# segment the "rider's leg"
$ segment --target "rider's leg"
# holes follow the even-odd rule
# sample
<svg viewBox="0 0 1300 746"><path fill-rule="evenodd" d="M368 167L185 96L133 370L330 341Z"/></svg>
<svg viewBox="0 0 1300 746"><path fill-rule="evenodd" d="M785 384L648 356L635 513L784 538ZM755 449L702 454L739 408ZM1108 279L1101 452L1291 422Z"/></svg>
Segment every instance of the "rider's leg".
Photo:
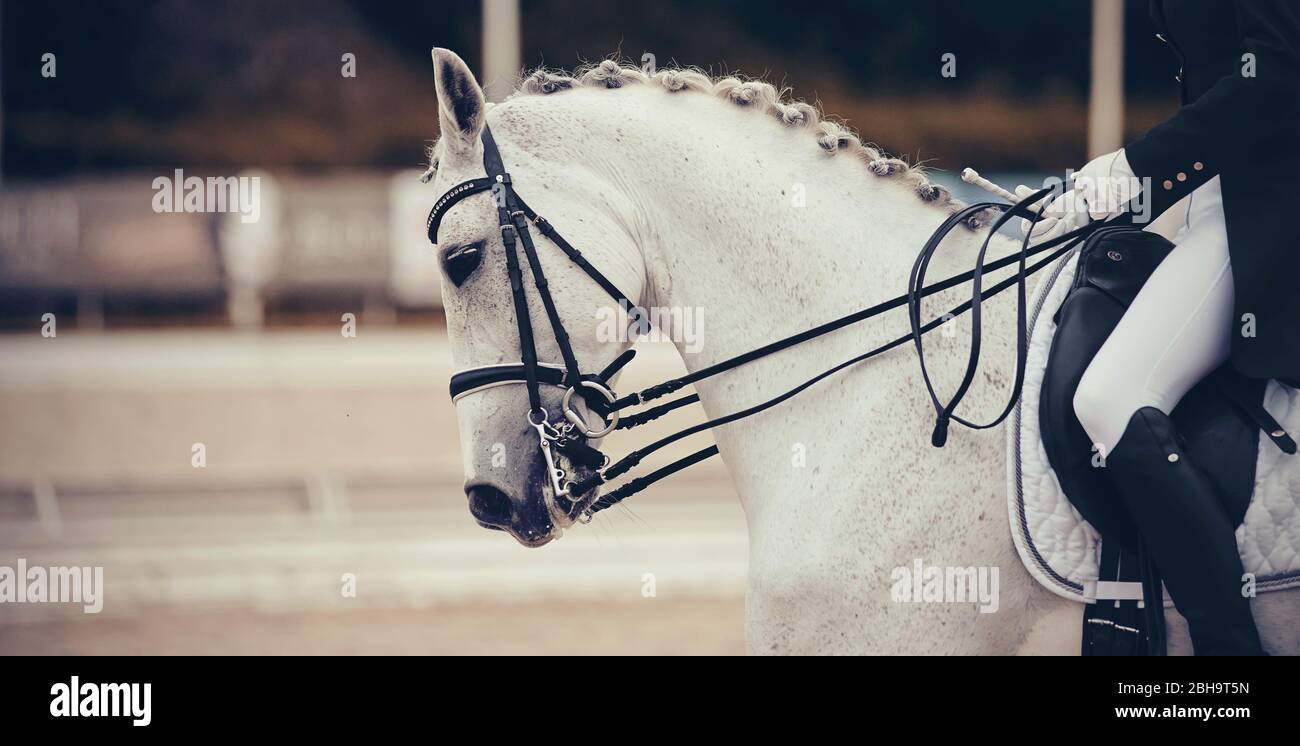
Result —
<svg viewBox="0 0 1300 746"><path fill-rule="evenodd" d="M1233 287L1219 185L1217 177L1194 192L1186 226L1172 252L1155 271L1087 369L1074 399L1075 411L1090 437L1105 456L1106 469L1139 529L1181 614L1186 618L1197 654L1258 654L1260 647L1248 600L1241 595L1243 572L1231 523L1214 487L1180 447L1177 432L1167 415L1192 386L1228 358L1232 329Z"/></svg>
<svg viewBox="0 0 1300 746"><path fill-rule="evenodd" d="M1177 237L1175 250L1157 267L1087 369L1074 398L1075 411L1093 443L1106 454L1117 445L1133 414L1143 407L1153 407L1169 414L1189 389L1228 358L1232 329L1233 285L1218 177L1194 191L1187 224Z"/></svg>

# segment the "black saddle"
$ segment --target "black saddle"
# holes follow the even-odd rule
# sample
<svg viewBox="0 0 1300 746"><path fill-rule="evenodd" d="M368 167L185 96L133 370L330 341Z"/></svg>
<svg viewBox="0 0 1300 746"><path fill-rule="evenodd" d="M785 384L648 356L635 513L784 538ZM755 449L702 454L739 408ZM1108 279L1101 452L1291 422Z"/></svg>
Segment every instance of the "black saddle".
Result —
<svg viewBox="0 0 1300 746"><path fill-rule="evenodd" d="M1083 653L1087 655L1163 655L1163 594L1154 566L1144 555L1137 526L1095 459L1100 459L1073 410L1073 397L1085 370L1152 272L1175 246L1158 234L1127 228L1101 229L1081 245L1078 267L1072 287L1053 319L1057 324L1041 389L1040 428L1046 452L1062 489L1075 508L1103 536L1100 579L1094 601L1085 610ZM1261 428L1284 451L1295 454L1296 444L1264 409L1262 401L1267 381L1247 379L1227 363L1195 386L1170 415L1185 439L1184 447L1214 483L1235 526L1241 522L1252 497Z"/></svg>

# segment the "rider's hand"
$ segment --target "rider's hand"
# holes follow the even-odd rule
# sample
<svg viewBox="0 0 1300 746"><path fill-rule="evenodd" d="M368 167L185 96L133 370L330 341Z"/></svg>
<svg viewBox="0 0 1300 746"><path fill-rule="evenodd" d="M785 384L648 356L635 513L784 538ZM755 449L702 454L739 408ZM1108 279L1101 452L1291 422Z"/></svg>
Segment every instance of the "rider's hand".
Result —
<svg viewBox="0 0 1300 746"><path fill-rule="evenodd" d="M1074 174L1072 189L1063 192L1048 205L1037 224L1023 218L1021 228L1037 242L1049 240L1086 224L1093 220L1103 220L1123 212L1128 203L1140 192L1141 186L1130 166L1124 150L1120 149L1092 160ZM1015 191L1022 199L1037 190L1021 185Z"/></svg>

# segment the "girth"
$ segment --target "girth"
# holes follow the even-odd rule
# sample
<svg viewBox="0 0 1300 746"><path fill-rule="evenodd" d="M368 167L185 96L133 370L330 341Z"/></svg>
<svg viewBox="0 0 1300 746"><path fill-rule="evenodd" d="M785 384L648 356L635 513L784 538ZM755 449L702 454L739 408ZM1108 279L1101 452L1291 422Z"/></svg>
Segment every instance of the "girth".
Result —
<svg viewBox="0 0 1300 746"><path fill-rule="evenodd" d="M454 185L433 206L426 225L430 241L436 244L439 227L447 211L467 197L492 190L497 211L520 343L521 363L478 367L453 374L450 390L453 401L499 385L526 384L529 400L528 423L537 431L553 494L546 496L551 510L568 516L556 501L566 499L575 510L596 488L630 471L649 455L691 435L749 417L784 402L840 371L912 341L916 346L924 382L937 414L932 445L943 446L951 422L978 429L996 426L1012 411L1023 381L1026 355L1026 278L1056 260L1102 227L1131 223L1131 213L1084 226L1030 248L1027 233L1017 253L985 264L986 254L993 235L1012 217L1038 219L1053 188L1040 189L1015 204L980 202L954 213L934 232L919 253L904 294L685 375L618 398L608 382L634 356L627 350L598 374L582 374L548 288L529 229L530 222L638 322L647 316L516 193L489 127L482 132L486 176ZM585 442L618 429L631 429L700 400L692 394L621 417L623 410L641 406L705 379L906 305L911 331L880 346L849 359L762 403L694 425L662 438L613 462ZM979 425L956 415L956 409L973 382L979 363L982 301L1014 285L1018 291L1016 374L1008 406L992 421ZM972 337L967 369L953 397L943 403L931 383L921 344L923 335L967 311L972 315ZM981 246L974 269L925 286L925 271L944 238L955 228L985 211L1001 212ZM538 362L518 248L522 248L562 358L562 365ZM586 519L666 477L719 453L711 445L590 501L578 518ZM926 297L967 283L972 282L971 299L928 321L921 319L920 302ZM552 423L541 403L540 386L563 387L562 420ZM556 451L594 472L588 477L572 482L555 461ZM603 428L593 429L573 406L573 398L580 395L590 410L606 420ZM984 274L1016 264L1017 273L985 289ZM1027 260L1041 254L1047 254L1030 265Z"/></svg>

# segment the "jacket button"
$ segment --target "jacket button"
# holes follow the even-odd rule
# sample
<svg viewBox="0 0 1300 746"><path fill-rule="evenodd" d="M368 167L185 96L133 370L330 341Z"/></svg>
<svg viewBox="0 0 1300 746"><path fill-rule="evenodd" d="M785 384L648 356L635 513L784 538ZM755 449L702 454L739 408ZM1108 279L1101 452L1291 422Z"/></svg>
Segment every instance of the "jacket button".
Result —
<svg viewBox="0 0 1300 746"><path fill-rule="evenodd" d="M1187 174L1184 172L1180 172L1175 176L1179 182L1185 182L1187 179Z"/></svg>
<svg viewBox="0 0 1300 746"><path fill-rule="evenodd" d="M1173 182L1170 180L1164 180L1163 185L1164 189L1168 190L1172 190L1173 186Z"/></svg>
<svg viewBox="0 0 1300 746"><path fill-rule="evenodd" d="M1197 171L1201 171L1205 168L1203 162L1198 161L1193 164L1193 169Z"/></svg>

